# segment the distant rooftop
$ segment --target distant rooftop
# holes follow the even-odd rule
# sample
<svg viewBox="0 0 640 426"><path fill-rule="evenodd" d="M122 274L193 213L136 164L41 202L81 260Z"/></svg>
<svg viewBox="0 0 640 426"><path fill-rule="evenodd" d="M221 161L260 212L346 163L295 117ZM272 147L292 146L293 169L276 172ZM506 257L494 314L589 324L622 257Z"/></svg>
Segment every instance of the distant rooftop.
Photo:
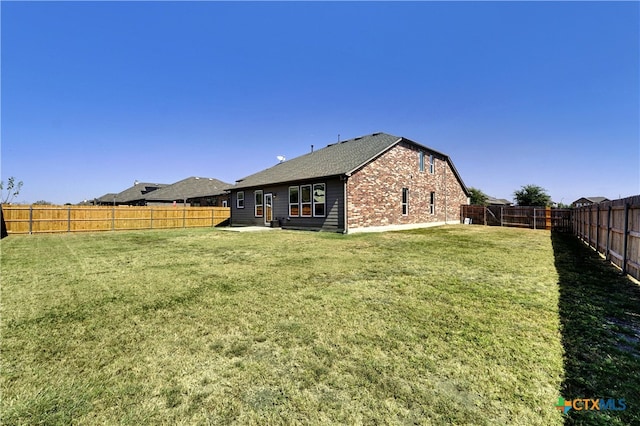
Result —
<svg viewBox="0 0 640 426"><path fill-rule="evenodd" d="M213 178L197 177L190 177L169 185L165 186L152 192L145 196L145 199L150 201L183 200L194 198L223 194L227 188L232 185Z"/></svg>

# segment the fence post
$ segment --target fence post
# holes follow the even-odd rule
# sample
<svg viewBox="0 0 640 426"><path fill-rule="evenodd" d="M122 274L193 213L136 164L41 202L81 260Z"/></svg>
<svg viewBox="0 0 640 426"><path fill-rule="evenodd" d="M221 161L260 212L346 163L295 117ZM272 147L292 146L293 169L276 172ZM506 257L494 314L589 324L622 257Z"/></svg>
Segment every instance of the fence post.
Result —
<svg viewBox="0 0 640 426"><path fill-rule="evenodd" d="M533 211L533 228L534 230L537 229L536 222L537 217L536 213L536 209L534 206Z"/></svg>
<svg viewBox="0 0 640 426"><path fill-rule="evenodd" d="M115 229L115 207L116 206L112 207L112 229L110 230L114 231Z"/></svg>
<svg viewBox="0 0 640 426"><path fill-rule="evenodd" d="M67 231L69 234L71 231L71 207L68 207L67 211L68 210Z"/></svg>
<svg viewBox="0 0 640 426"><path fill-rule="evenodd" d="M623 243L623 251L622 270L622 274L625 275L627 270L627 259L628 237L629 231L628 226L629 212L629 208L630 204L627 202L625 202L624 215L624 220Z"/></svg>
<svg viewBox="0 0 640 426"><path fill-rule="evenodd" d="M580 239L583 239L583 228L582 224L583 220L583 209L578 207L576 224L577 234Z"/></svg>
<svg viewBox="0 0 640 426"><path fill-rule="evenodd" d="M32 234L33 230L33 205L30 205L29 210L29 234Z"/></svg>
<svg viewBox="0 0 640 426"><path fill-rule="evenodd" d="M605 254L605 258L606 260L610 260L610 243L611 221L611 216L612 208L611 204L609 204L607 214L607 232L606 239Z"/></svg>
<svg viewBox="0 0 640 426"><path fill-rule="evenodd" d="M576 235L580 238L582 238L582 211L583 210L578 207L578 209L576 213Z"/></svg>
<svg viewBox="0 0 640 426"><path fill-rule="evenodd" d="M591 235L592 215L592 206L591 204L588 208L587 213L587 223L586 234L587 242L589 247L592 247L591 239Z"/></svg>
<svg viewBox="0 0 640 426"><path fill-rule="evenodd" d="M503 219L504 215L503 213L504 207L501 207L500 210L500 225L503 226Z"/></svg>
<svg viewBox="0 0 640 426"><path fill-rule="evenodd" d="M591 241L591 237L592 217L592 205L589 206L588 219L588 244L591 248L592 245Z"/></svg>
<svg viewBox="0 0 640 426"><path fill-rule="evenodd" d="M551 207L547 207L549 206L545 207L545 229L547 230L551 230L552 228L551 209Z"/></svg>
<svg viewBox="0 0 640 426"><path fill-rule="evenodd" d="M484 225L487 226L487 216L486 214L488 207L484 206L483 211L483 213Z"/></svg>
<svg viewBox="0 0 640 426"><path fill-rule="evenodd" d="M577 230L575 226L575 213L576 215L575 209L571 209L569 215L569 219L571 230L572 233L577 234Z"/></svg>
<svg viewBox="0 0 640 426"><path fill-rule="evenodd" d="M187 207L183 206L183 228L186 228L186 208Z"/></svg>
<svg viewBox="0 0 640 426"><path fill-rule="evenodd" d="M150 208L150 229L153 229L153 210L154 209Z"/></svg>
<svg viewBox="0 0 640 426"><path fill-rule="evenodd" d="M600 217L600 207L598 203L596 206L596 228L595 230L596 234L595 238L596 238L595 244L596 252L599 252L599 241Z"/></svg>
<svg viewBox="0 0 640 426"><path fill-rule="evenodd" d="M584 242L585 240L585 233L586 229L584 225L585 217L585 209L584 207L580 207L578 211L579 213L577 224L578 228L578 235L580 239Z"/></svg>

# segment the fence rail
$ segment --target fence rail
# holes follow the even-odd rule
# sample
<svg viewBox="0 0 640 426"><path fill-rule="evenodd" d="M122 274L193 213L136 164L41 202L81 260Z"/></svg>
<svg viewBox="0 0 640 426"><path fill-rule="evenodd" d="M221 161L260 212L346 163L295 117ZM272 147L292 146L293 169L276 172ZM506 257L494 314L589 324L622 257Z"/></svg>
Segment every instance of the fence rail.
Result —
<svg viewBox="0 0 640 426"><path fill-rule="evenodd" d="M640 281L640 195L631 197L599 203L574 209L571 222L573 231L575 235L601 254L612 263L621 269L624 274L628 274Z"/></svg>
<svg viewBox="0 0 640 426"><path fill-rule="evenodd" d="M34 205L30 206L2 205L3 218L9 234L59 233L64 232L86 232L128 230L180 228L203 227L212 227L227 223L230 217L230 208L224 207L136 206L46 206Z"/></svg>

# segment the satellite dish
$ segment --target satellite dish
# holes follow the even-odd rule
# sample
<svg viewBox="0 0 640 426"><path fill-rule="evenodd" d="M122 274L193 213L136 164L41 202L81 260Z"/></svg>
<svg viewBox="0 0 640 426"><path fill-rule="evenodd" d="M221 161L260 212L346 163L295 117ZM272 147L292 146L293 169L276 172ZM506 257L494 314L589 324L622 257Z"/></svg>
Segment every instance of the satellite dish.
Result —
<svg viewBox="0 0 640 426"><path fill-rule="evenodd" d="M278 154L277 158L280 163L284 162L286 160L285 156L279 155Z"/></svg>

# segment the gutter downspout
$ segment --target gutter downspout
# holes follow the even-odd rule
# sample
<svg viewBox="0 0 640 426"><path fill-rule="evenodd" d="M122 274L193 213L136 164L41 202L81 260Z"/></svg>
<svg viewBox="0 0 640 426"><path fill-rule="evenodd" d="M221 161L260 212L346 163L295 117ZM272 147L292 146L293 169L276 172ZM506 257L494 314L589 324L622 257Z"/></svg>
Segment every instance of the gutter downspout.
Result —
<svg viewBox="0 0 640 426"><path fill-rule="evenodd" d="M343 234L348 234L348 192L347 188L348 180L350 174L345 174L343 178L343 201L344 219Z"/></svg>

